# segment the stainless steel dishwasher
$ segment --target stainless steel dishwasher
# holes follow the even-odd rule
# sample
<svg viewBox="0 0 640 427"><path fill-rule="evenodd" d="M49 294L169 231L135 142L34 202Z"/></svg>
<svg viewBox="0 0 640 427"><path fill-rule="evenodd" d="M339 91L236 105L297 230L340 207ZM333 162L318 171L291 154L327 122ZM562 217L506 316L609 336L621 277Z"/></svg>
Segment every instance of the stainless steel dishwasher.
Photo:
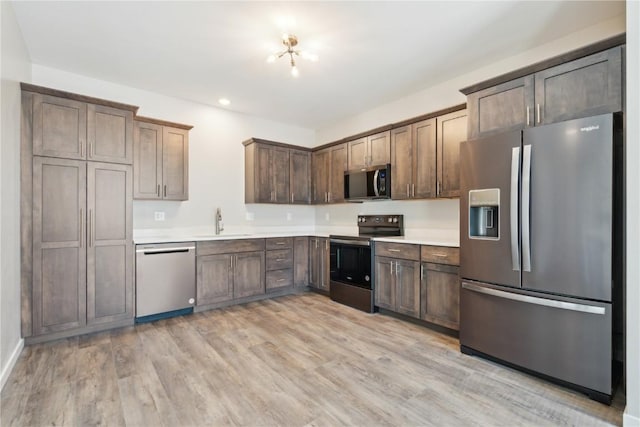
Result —
<svg viewBox="0 0 640 427"><path fill-rule="evenodd" d="M136 245L136 321L141 322L154 320L192 312L196 295L196 273L195 242Z"/></svg>

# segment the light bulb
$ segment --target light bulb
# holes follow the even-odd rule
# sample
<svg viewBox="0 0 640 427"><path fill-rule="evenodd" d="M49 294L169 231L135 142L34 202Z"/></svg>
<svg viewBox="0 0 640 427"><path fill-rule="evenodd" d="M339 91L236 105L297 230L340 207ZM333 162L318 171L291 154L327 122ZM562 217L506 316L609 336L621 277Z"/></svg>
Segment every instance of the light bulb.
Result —
<svg viewBox="0 0 640 427"><path fill-rule="evenodd" d="M299 76L299 72L296 66L294 64L291 69L291 73L293 77L297 77Z"/></svg>
<svg viewBox="0 0 640 427"><path fill-rule="evenodd" d="M272 63L275 62L276 58L276 56L272 54L268 56L266 60L268 63Z"/></svg>
<svg viewBox="0 0 640 427"><path fill-rule="evenodd" d="M226 98L220 98L218 101L220 105L227 106L231 104L230 100Z"/></svg>

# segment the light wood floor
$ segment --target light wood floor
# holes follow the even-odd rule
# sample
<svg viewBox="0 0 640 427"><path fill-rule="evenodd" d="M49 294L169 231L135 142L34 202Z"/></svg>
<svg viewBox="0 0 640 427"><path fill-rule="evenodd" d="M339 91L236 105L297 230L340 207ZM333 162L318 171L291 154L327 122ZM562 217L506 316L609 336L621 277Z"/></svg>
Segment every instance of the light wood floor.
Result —
<svg viewBox="0 0 640 427"><path fill-rule="evenodd" d="M398 426L421 425L453 426L468 425L588 425L621 424L624 397L618 396L611 407L594 402L580 394L478 358L460 354L457 339L388 316L366 314L330 301L327 297L308 293L191 315L94 335L26 347L1 395L1 426L61 425L160 426L276 425L289 426L316 425Z"/></svg>

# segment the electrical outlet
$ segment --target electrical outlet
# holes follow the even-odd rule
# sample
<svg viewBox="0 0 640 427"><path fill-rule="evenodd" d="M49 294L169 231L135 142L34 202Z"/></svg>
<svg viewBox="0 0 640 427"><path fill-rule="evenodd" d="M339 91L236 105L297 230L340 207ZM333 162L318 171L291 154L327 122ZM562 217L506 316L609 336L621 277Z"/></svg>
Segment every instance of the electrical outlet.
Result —
<svg viewBox="0 0 640 427"><path fill-rule="evenodd" d="M154 217L155 221L164 221L165 219L165 212L161 211L155 211L154 213Z"/></svg>
<svg viewBox="0 0 640 427"><path fill-rule="evenodd" d="M328 213L325 213L325 219L326 221L330 221L330 213L326 212Z"/></svg>
<svg viewBox="0 0 640 427"><path fill-rule="evenodd" d="M255 214L252 212L246 212L245 217L246 220L249 221L254 221L255 219Z"/></svg>
<svg viewBox="0 0 640 427"><path fill-rule="evenodd" d="M286 219L287 221L291 221L292 219L292 214L291 212L287 212L286 215Z"/></svg>

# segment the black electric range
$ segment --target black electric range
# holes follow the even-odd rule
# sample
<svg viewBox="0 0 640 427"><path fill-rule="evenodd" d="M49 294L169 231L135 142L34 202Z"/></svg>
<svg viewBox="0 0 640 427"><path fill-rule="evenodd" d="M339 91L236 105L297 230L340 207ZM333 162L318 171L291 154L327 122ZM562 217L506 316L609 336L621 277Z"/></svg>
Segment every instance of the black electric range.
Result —
<svg viewBox="0 0 640 427"><path fill-rule="evenodd" d="M375 278L373 274L373 263L371 247L373 237L396 236L402 236L404 231L403 224L403 215L360 215L357 219L359 232L357 236L330 235L330 296L332 300L370 313L374 311L374 300Z"/></svg>

